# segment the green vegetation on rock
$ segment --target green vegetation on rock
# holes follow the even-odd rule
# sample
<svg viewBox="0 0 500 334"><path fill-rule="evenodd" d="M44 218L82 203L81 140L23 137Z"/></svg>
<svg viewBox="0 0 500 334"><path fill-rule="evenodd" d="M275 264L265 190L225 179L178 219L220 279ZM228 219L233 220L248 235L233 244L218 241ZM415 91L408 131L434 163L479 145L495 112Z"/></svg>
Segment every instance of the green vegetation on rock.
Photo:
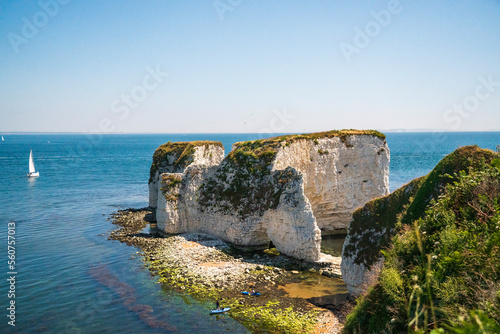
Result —
<svg viewBox="0 0 500 334"><path fill-rule="evenodd" d="M394 228L393 236L383 247L384 263L378 284L369 289L366 295L358 298L356 306L349 316L344 329L344 333L445 333L498 333L500 329L500 171L496 153L471 146L459 149L443 159L428 176L412 181L418 189L409 199L404 199L400 194L394 196L392 207L388 203L384 216ZM382 207L369 212L374 215L383 213ZM357 223L362 212L358 210ZM407 185L396 192L402 192Z"/></svg>
<svg viewBox="0 0 500 334"><path fill-rule="evenodd" d="M299 177L299 172L290 167L271 173L268 169L265 158L253 164L248 164L248 159L253 159L251 156L242 154L238 158L237 164L245 164L236 166L229 163L223 164L214 177L205 184L200 187L200 196L198 202L202 209L209 208L227 213L236 213L243 219L251 215L263 215L266 210L277 208L282 193L291 182ZM232 175L232 181L224 182L227 175Z"/></svg>
<svg viewBox="0 0 500 334"><path fill-rule="evenodd" d="M150 170L150 177L149 182L152 182L157 170L161 167L165 167L170 166L171 168L170 172L180 172L193 161L195 149L195 147L203 146L207 149L209 145L223 147L222 142L210 141L192 141L190 142L169 142L158 147L153 156L153 161Z"/></svg>
<svg viewBox="0 0 500 334"><path fill-rule="evenodd" d="M169 174L162 177L161 186L161 190L164 196L167 201L173 201L178 199L179 197L179 193L173 193L176 187L182 183L182 179L181 175L177 174Z"/></svg>

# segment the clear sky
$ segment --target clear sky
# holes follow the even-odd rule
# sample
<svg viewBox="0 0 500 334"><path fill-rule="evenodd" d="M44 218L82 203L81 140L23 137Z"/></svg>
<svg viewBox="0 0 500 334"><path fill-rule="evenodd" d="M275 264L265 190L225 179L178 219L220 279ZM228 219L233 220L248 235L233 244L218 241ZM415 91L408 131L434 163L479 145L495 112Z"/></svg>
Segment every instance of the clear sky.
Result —
<svg viewBox="0 0 500 334"><path fill-rule="evenodd" d="M134 132L172 133L253 132L304 132L348 128L389 130L440 129L460 131L500 130L500 0L401 1L257 0L157 1L46 0L34 1L0 1L0 132L22 131L33 132L74 132L97 131L107 133Z"/></svg>

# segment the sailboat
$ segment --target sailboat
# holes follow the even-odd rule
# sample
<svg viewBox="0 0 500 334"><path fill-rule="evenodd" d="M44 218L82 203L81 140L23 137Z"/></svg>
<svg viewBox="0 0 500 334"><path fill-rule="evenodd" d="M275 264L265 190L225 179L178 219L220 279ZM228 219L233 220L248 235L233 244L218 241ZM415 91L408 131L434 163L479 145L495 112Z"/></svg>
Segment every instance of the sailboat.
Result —
<svg viewBox="0 0 500 334"><path fill-rule="evenodd" d="M29 163L29 172L27 175L27 177L38 177L40 173L35 171L35 167L33 157L32 150L30 150Z"/></svg>
<svg viewBox="0 0 500 334"><path fill-rule="evenodd" d="M2 135L2 141L4 141L4 137Z"/></svg>

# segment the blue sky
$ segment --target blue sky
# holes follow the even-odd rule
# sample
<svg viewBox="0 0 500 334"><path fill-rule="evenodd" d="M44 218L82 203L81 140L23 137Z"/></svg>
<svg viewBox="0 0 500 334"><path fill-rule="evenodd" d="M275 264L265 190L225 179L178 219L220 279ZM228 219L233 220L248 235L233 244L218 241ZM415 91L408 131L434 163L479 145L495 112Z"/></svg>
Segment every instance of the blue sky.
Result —
<svg viewBox="0 0 500 334"><path fill-rule="evenodd" d="M99 132L110 133L133 132L161 133L264 132L306 132L346 128L390 130L440 129L458 131L500 130L500 0L458 1L338 1L316 0L290 1L231 0L187 1L81 1L71 0L10 1L0 0L0 132L22 131L35 132Z"/></svg>

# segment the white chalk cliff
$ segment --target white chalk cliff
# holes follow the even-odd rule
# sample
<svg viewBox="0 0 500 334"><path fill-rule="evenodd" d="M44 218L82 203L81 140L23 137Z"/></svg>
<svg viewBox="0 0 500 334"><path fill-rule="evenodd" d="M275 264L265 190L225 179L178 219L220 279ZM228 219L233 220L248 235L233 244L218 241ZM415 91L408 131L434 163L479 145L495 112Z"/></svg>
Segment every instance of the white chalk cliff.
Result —
<svg viewBox="0 0 500 334"><path fill-rule="evenodd" d="M223 158L223 149L221 143L211 142L170 143L163 145L155 152L149 185L150 191L150 206L156 209L156 218L159 228L167 233L203 232L240 246L267 247L271 241L281 253L303 260L316 261L320 258L321 234L345 233L353 211L370 200L388 194L389 151L384 136L376 131L343 130L311 134L285 136L250 142L236 143L227 157Z"/></svg>
<svg viewBox="0 0 500 334"><path fill-rule="evenodd" d="M199 142L179 142L173 143L169 142L159 147L155 152L153 159L153 163L151 167L149 185L149 206L153 208L157 207L160 176L164 173L182 173L188 165L207 166L207 167L219 165L224 158L224 149L221 142L201 141Z"/></svg>

